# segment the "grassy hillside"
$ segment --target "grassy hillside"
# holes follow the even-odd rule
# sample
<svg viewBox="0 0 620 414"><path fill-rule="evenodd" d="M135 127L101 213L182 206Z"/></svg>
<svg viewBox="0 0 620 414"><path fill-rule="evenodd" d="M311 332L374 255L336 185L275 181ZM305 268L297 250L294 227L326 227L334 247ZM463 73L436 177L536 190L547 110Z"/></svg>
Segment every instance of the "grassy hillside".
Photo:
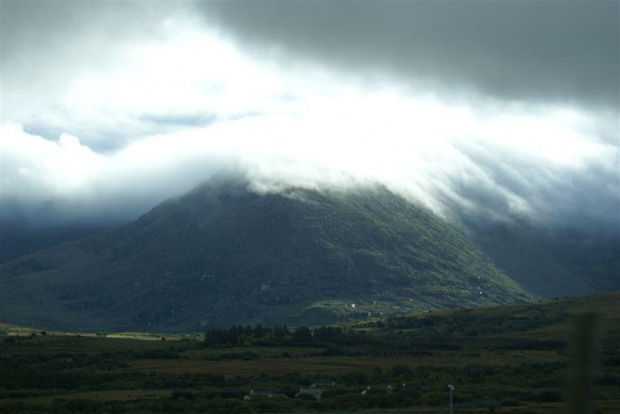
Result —
<svg viewBox="0 0 620 414"><path fill-rule="evenodd" d="M224 330L238 333L235 339L220 337L220 343L180 336L143 335L141 340L97 335L61 334L1 325L0 349L0 412L77 413L88 412L245 413L312 412L335 413L357 411L369 413L407 412L446 413L448 402L447 384L454 384L455 413L556 413L564 410L572 377L575 317L591 312L598 315L597 357L590 369L593 373L593 412L610 413L620 411L620 292L542 303L405 315L328 328L290 331L285 329L244 328L249 335L239 334L237 328ZM294 397L300 388L312 388L324 390L320 401ZM243 401L249 390L271 391L281 397L258 397Z"/></svg>
<svg viewBox="0 0 620 414"><path fill-rule="evenodd" d="M49 329L96 331L146 330L151 331L197 331L204 328L242 323L313 325L346 321L405 311L450 308L520 302L530 298L520 286L493 265L490 259L444 222L428 212L381 188L344 192L321 192L293 189L281 194L260 195L247 191L243 182L214 179L183 197L167 201L136 221L115 229L18 259L0 266L0 321L40 326Z"/></svg>

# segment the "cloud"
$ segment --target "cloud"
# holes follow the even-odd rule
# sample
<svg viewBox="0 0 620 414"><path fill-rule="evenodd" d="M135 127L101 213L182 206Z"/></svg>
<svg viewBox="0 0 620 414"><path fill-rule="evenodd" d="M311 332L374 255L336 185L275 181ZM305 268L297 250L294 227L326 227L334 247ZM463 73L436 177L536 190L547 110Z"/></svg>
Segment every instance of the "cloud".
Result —
<svg viewBox="0 0 620 414"><path fill-rule="evenodd" d="M120 5L107 2L3 2L3 27L2 79L3 119L24 125L26 130L53 140L62 133L77 135L90 147L98 151L112 151L146 135L179 130L180 126L204 125L217 119L235 116L262 108L265 103L260 94L268 94L272 79L236 51L234 47L208 30L183 7L161 2L131 2Z"/></svg>
<svg viewBox="0 0 620 414"><path fill-rule="evenodd" d="M380 95L326 99L319 109L298 115L252 117L161 135L148 136L113 153L97 154L65 134L56 143L28 134L15 125L3 127L3 151L5 160L3 170L3 199L18 199L31 204L49 202L83 205L85 216L103 218L111 211L122 215L116 219L131 219L169 196L181 194L222 169L232 169L245 173L258 191L276 191L291 185L317 188L332 187L346 188L363 183L379 182L449 218L463 218L510 222L519 219L554 225L577 220L600 228L617 225L618 177L614 166L618 163L618 147L592 140L578 127L586 121L578 119L560 126L554 113L531 120L524 114L483 120L468 108L451 108L438 103L412 100L406 97ZM495 134L498 128L530 133L541 130L542 151L536 151L518 140L497 140ZM544 143L575 140L576 150L546 151ZM538 126L532 131L527 128L530 122Z"/></svg>
<svg viewBox="0 0 620 414"><path fill-rule="evenodd" d="M548 101L555 103L611 106L617 109L620 95L620 5L616 2L589 2L471 1L449 2L421 1L386 2L375 1L355 2L296 2L263 1L259 2L202 2L205 21L218 25L241 44L251 46L262 56L282 56L293 66L310 61L352 72L396 77L414 89L440 90L444 94L476 93L502 100L519 101Z"/></svg>
<svg viewBox="0 0 620 414"><path fill-rule="evenodd" d="M167 197L179 195L223 169L243 171L258 191L275 191L289 184L317 188L379 182L451 219L515 222L614 230L620 227L620 152L617 101L617 48L613 22L599 13L615 5L570 3L561 11L552 3L432 3L418 2L364 3L277 3L201 3L132 3L118 7L105 3L56 3L4 2L3 11L2 97L4 106L0 135L2 155L1 214L6 217L20 215L34 222L121 222L135 218Z"/></svg>

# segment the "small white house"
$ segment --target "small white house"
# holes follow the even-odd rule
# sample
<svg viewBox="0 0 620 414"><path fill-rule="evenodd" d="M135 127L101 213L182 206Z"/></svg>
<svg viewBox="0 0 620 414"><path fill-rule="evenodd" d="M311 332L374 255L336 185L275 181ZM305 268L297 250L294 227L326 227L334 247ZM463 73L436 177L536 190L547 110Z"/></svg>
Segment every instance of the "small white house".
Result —
<svg viewBox="0 0 620 414"><path fill-rule="evenodd" d="M298 397L302 395L309 395L316 399L319 402L323 392L323 390L321 389L308 389L300 388L300 391L294 397Z"/></svg>

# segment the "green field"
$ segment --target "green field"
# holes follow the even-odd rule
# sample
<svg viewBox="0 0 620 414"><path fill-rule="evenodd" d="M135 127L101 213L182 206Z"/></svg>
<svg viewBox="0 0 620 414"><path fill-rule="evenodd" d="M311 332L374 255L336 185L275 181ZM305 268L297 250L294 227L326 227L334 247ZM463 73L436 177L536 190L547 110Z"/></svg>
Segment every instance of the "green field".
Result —
<svg viewBox="0 0 620 414"><path fill-rule="evenodd" d="M145 412L271 413L312 412L331 413L357 411L366 413L448 412L448 384L454 384L454 412L461 413L553 413L563 411L573 393L568 391L580 365L576 363L575 322L581 314L597 314L594 357L592 365L586 365L592 374L592 408L595 413L620 413L620 292L587 297L563 299L545 303L404 315L361 322L342 327L305 329L246 327L209 331L205 337L130 333L125 334L44 332L31 328L0 325L0 413L139 413ZM295 396L300 388L323 389L321 401ZM244 400L251 389L279 393L276 397L258 396Z"/></svg>

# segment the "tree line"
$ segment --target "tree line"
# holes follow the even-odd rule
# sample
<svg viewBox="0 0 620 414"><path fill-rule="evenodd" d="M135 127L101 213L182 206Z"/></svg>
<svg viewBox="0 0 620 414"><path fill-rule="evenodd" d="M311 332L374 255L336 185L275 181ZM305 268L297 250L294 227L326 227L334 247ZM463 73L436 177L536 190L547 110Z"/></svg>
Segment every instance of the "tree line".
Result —
<svg viewBox="0 0 620 414"><path fill-rule="evenodd" d="M227 346L254 345L273 346L319 344L329 343L336 344L343 344L349 342L353 343L360 335L360 333L350 331L338 326L324 326L315 328L311 328L307 326L300 326L292 329L284 325L277 325L273 327L265 327L258 323L255 327L249 325L245 326L237 325L226 329L216 328L205 330L203 344L206 346Z"/></svg>

